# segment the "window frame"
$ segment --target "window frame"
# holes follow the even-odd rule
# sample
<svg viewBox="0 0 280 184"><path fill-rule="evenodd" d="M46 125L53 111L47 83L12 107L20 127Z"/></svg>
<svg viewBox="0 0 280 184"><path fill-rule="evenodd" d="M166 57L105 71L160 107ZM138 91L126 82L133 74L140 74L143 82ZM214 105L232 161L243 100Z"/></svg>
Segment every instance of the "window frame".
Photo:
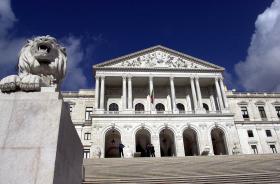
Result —
<svg viewBox="0 0 280 184"><path fill-rule="evenodd" d="M165 112L165 108L164 104L160 103L157 103L155 106L156 112L159 113L164 113ZM158 104L159 105L162 107L164 108L157 109L157 105L159 108Z"/></svg>
<svg viewBox="0 0 280 184"><path fill-rule="evenodd" d="M251 149L252 149L254 154L258 154L258 149L256 144L251 144ZM254 147L254 148L253 149L253 147Z"/></svg>
<svg viewBox="0 0 280 184"><path fill-rule="evenodd" d="M274 144L270 144L269 146L272 151L272 153L275 153L273 154L277 153L276 145ZM272 148L272 146L273 146L273 147Z"/></svg>
<svg viewBox="0 0 280 184"><path fill-rule="evenodd" d="M260 115L261 119L267 119L267 116L265 111L265 107L263 106L259 106L257 107Z"/></svg>
<svg viewBox="0 0 280 184"><path fill-rule="evenodd" d="M144 104L140 103L139 103L135 104L135 105L134 109L136 113L141 113L145 112L145 108Z"/></svg>
<svg viewBox="0 0 280 184"><path fill-rule="evenodd" d="M90 121L91 120L91 116L89 116L93 114L93 107L86 107L85 110L85 119L86 121ZM87 110L90 109L92 110Z"/></svg>
<svg viewBox="0 0 280 184"><path fill-rule="evenodd" d="M177 110L178 109L179 113L185 113L185 108L184 104L180 103L177 103L176 106ZM177 106L182 107L182 109L178 108L179 107Z"/></svg>
<svg viewBox="0 0 280 184"><path fill-rule="evenodd" d="M246 106L240 106L241 112L241 116L242 114L243 119L249 119L250 118L248 110L248 107Z"/></svg>
<svg viewBox="0 0 280 184"><path fill-rule="evenodd" d="M272 137L272 133L271 130L267 129L268 130L265 130L267 138L268 137Z"/></svg>
<svg viewBox="0 0 280 184"><path fill-rule="evenodd" d="M254 133L253 130L247 130L247 136L250 138L254 137Z"/></svg>
<svg viewBox="0 0 280 184"><path fill-rule="evenodd" d="M114 114L118 114L119 112L119 105L117 103L113 102L109 104L108 109L108 111L111 115L113 113Z"/></svg>
<svg viewBox="0 0 280 184"><path fill-rule="evenodd" d="M280 117L280 105L276 105L275 108L276 113L279 119ZM277 109L278 109L278 110L277 111Z"/></svg>
<svg viewBox="0 0 280 184"><path fill-rule="evenodd" d="M91 133L89 132L85 132L84 135L84 140L91 140Z"/></svg>
<svg viewBox="0 0 280 184"><path fill-rule="evenodd" d="M75 105L69 104L69 109L70 115L73 111L73 106Z"/></svg>
<svg viewBox="0 0 280 184"><path fill-rule="evenodd" d="M84 148L83 151L83 158L85 159L89 159L90 157L90 149L88 148Z"/></svg>

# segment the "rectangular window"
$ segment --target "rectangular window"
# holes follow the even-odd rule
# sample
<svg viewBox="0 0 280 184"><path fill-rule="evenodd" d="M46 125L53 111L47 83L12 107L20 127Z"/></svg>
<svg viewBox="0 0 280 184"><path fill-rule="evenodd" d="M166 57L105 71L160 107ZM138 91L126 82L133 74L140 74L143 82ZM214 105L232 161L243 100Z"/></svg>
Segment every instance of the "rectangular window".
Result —
<svg viewBox="0 0 280 184"><path fill-rule="evenodd" d="M253 151L254 154L258 154L257 146L255 145L251 145L251 147Z"/></svg>
<svg viewBox="0 0 280 184"><path fill-rule="evenodd" d="M84 148L83 153L85 160L86 158L90 158L90 149L85 149Z"/></svg>
<svg viewBox="0 0 280 184"><path fill-rule="evenodd" d="M248 111L246 106L242 106L241 109L242 115L244 119L248 119L249 117Z"/></svg>
<svg viewBox="0 0 280 184"><path fill-rule="evenodd" d="M262 119L266 119L267 118L266 115L265 111L263 106L259 106L258 108L260 115Z"/></svg>
<svg viewBox="0 0 280 184"><path fill-rule="evenodd" d="M253 131L252 130L248 130L247 133L248 133L248 137L254 137Z"/></svg>
<svg viewBox="0 0 280 184"><path fill-rule="evenodd" d="M69 110L71 114L73 110L73 105L69 105Z"/></svg>
<svg viewBox="0 0 280 184"><path fill-rule="evenodd" d="M265 130L266 132L267 137L272 137L271 130Z"/></svg>
<svg viewBox="0 0 280 184"><path fill-rule="evenodd" d="M270 145L270 147L273 153L277 153L277 151L275 145Z"/></svg>
<svg viewBox="0 0 280 184"><path fill-rule="evenodd" d="M91 133L88 133L88 132L84 134L84 140L90 140L91 138Z"/></svg>
<svg viewBox="0 0 280 184"><path fill-rule="evenodd" d="M277 113L278 118L280 118L280 106L275 106L275 109Z"/></svg>
<svg viewBox="0 0 280 184"><path fill-rule="evenodd" d="M93 112L93 107L86 107L85 116L85 120L91 120L91 117L90 116Z"/></svg>

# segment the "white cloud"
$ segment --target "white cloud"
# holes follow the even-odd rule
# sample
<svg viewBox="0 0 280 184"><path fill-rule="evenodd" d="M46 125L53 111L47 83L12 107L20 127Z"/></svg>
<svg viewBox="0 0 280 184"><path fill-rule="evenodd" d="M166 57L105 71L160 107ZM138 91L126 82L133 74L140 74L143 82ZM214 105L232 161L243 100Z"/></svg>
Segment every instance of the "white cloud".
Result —
<svg viewBox="0 0 280 184"><path fill-rule="evenodd" d="M18 61L18 53L23 45L27 37L15 37L9 34L10 29L14 28L14 24L16 20L16 18L12 10L11 5L11 0L0 0L0 61L0 79L8 75L17 73L16 69ZM85 58L85 53L88 53L83 51L81 43L81 39L71 36L59 40L64 40L64 45L67 50L68 59L67 72L63 87L64 90L76 90L87 87L87 83L86 78L80 65Z"/></svg>
<svg viewBox="0 0 280 184"><path fill-rule="evenodd" d="M67 56L68 60L67 67L67 71L66 76L63 82L63 89L72 90L77 90L81 88L83 88L87 86L86 80L86 76L84 74L81 66L81 62L82 62L85 56L85 52L82 50L81 45L81 39L71 36L70 36L65 39L64 40L64 45L67 49Z"/></svg>
<svg viewBox="0 0 280 184"><path fill-rule="evenodd" d="M248 49L248 54L246 60L243 62L239 62L235 67L235 71L239 78L239 83L247 90L280 91L280 0L275 0L270 7L266 9L263 13L258 16L255 25L255 33L253 34L250 46Z"/></svg>
<svg viewBox="0 0 280 184"><path fill-rule="evenodd" d="M13 27L14 23L16 20L15 16L11 8L11 4L10 0L1 0L0 3L0 57L1 55L0 62L0 76L1 78L6 75L13 73L15 71L17 64L18 58L17 54L22 46L24 42L25 38L9 38L8 33L9 30Z"/></svg>
<svg viewBox="0 0 280 184"><path fill-rule="evenodd" d="M0 37L4 37L7 33L8 29L10 29L13 25L16 20L16 18L11 8L11 1L9 0L1 0L0 3L0 33Z"/></svg>

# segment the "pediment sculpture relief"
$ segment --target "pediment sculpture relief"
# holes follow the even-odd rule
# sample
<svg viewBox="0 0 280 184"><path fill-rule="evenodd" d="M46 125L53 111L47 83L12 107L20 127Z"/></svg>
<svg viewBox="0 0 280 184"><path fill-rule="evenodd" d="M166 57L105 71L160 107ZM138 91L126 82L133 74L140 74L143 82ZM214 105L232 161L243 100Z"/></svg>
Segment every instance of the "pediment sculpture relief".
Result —
<svg viewBox="0 0 280 184"><path fill-rule="evenodd" d="M196 69L207 69L207 67L202 65L196 64L195 62L188 60L182 58L162 51L155 51L150 53L149 53L138 57L123 61L114 65L109 66L112 67L128 67L149 68L177 68Z"/></svg>

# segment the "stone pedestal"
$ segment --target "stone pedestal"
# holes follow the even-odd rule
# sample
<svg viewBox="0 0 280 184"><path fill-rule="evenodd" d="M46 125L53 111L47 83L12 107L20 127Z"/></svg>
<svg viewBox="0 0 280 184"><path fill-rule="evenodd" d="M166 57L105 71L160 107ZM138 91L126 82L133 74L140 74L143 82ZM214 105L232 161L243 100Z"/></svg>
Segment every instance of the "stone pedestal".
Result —
<svg viewBox="0 0 280 184"><path fill-rule="evenodd" d="M17 93L5 94L0 93L0 161L1 165L0 170L0 183L19 184L80 184L82 180L82 161L83 157L82 149L82 145L77 133L71 121L68 107L64 103L57 92L34 92L32 93L18 92Z"/></svg>

